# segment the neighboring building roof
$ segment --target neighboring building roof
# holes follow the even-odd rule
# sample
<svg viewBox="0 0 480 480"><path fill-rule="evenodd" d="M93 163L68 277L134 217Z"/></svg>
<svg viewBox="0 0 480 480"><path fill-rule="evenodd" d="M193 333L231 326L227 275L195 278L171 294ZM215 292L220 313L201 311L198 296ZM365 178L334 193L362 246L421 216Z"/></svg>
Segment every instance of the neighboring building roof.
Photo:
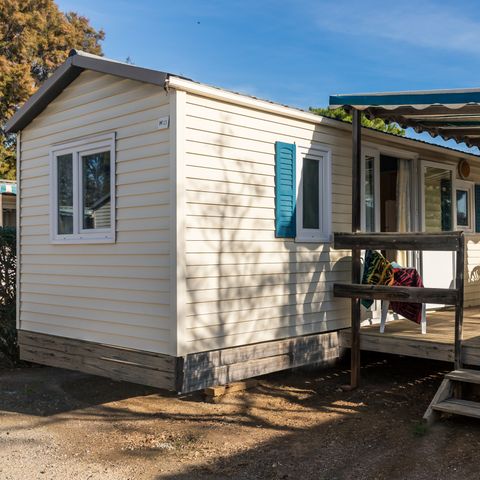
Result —
<svg viewBox="0 0 480 480"><path fill-rule="evenodd" d="M404 128L411 127L418 132L427 132L433 136L440 136L445 140L453 139L459 143L464 142L470 147L475 146L480 146L480 88L464 89L392 92L336 95L330 97L330 108L346 107L364 111L368 117L380 118L388 122L395 122Z"/></svg>
<svg viewBox="0 0 480 480"><path fill-rule="evenodd" d="M18 132L31 122L53 100L85 70L92 70L97 72L119 76L143 82L164 86L169 73L144 68L86 53L81 51L71 50L68 58L40 87L25 103L6 124L5 129L7 133Z"/></svg>

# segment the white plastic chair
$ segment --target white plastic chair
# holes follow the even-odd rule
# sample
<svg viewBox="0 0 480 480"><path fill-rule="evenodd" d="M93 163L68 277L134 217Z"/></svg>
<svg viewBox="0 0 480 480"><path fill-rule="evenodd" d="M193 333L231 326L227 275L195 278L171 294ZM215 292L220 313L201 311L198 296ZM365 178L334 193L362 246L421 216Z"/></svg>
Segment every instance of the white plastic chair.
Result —
<svg viewBox="0 0 480 480"><path fill-rule="evenodd" d="M380 329L380 333L384 333L385 329L386 322L390 301L381 301L381 316ZM424 303L422 304L421 325L421 333L425 335L427 331L426 318L426 304Z"/></svg>

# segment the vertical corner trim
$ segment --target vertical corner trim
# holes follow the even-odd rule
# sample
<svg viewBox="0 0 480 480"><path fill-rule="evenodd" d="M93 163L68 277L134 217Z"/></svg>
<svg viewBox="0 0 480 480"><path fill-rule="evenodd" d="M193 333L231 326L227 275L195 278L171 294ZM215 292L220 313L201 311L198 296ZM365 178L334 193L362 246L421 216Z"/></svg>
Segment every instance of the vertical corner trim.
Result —
<svg viewBox="0 0 480 480"><path fill-rule="evenodd" d="M186 315L185 309L186 301L186 294L185 221L185 132L186 106L186 92L174 89L170 89L168 93L170 97L170 138L171 206L172 225L171 232L171 246L172 250L171 261L171 316L174 344L174 356L180 356L184 354L185 323Z"/></svg>
<svg viewBox="0 0 480 480"><path fill-rule="evenodd" d="M20 322L20 274L21 276L20 267L21 263L20 259L21 253L21 246L20 237L21 233L20 220L21 217L20 212L21 188L20 184L21 176L21 131L18 131L16 138L17 142L16 149L16 180L17 184L16 201L16 327L18 331L21 327Z"/></svg>

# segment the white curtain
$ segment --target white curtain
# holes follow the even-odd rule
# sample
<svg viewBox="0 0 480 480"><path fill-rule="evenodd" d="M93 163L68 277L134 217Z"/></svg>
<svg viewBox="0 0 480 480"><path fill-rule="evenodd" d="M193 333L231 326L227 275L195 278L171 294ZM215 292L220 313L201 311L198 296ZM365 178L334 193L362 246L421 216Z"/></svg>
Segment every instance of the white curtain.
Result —
<svg viewBox="0 0 480 480"><path fill-rule="evenodd" d="M398 159L397 183L396 187L397 205L397 232L406 232L410 231L411 221L411 210L410 206L411 192L410 160L404 159ZM397 260L400 265L407 268L407 251L398 251L397 256Z"/></svg>

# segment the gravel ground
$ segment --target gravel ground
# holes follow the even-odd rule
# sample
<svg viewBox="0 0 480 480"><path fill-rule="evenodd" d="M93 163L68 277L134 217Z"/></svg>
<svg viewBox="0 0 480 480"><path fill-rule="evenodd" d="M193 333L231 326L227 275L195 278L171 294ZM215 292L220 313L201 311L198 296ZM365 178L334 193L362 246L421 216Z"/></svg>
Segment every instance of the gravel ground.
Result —
<svg viewBox="0 0 480 480"><path fill-rule="evenodd" d="M421 422L422 415L448 366L440 363L385 356L372 356L364 360L363 387L353 392L342 391L340 386L348 381L348 371L341 367L308 372L293 372L262 377L259 387L251 391L228 395L218 404L205 403L200 395L180 397L149 388L51 368L26 368L0 371L0 479L108 479L315 479L324 480L347 479L480 479L480 421L458 418L445 419L427 430Z"/></svg>

